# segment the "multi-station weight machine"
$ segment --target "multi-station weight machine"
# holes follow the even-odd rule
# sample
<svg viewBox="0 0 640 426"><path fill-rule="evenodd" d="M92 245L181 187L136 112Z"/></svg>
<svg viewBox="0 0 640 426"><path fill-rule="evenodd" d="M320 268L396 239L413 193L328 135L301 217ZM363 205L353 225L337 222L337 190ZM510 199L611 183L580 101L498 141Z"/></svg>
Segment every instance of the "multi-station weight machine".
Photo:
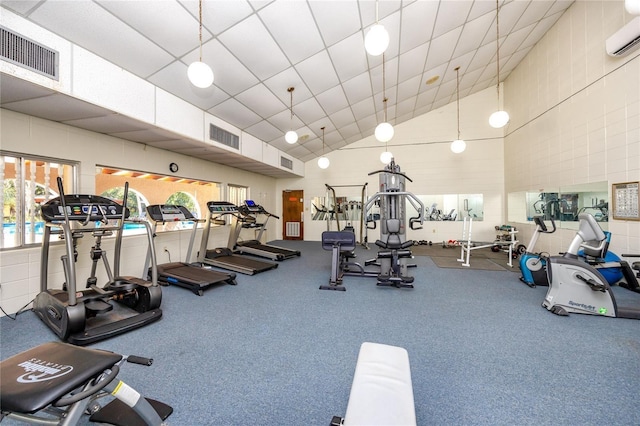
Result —
<svg viewBox="0 0 640 426"><path fill-rule="evenodd" d="M415 224L424 222L424 205L415 195L405 190L406 179L411 181L392 160L384 169L369 173L369 175L379 174L379 191L363 203L361 213L361 225L367 229L375 229L378 216L380 221L380 238L374 243L380 248L375 259L365 262L365 266L374 265L378 267L377 271L367 270L359 264L352 261L356 244L354 229L332 231L328 228L322 235L323 249L332 251L332 271L329 284L321 286L320 289L337 290L345 290L341 283L344 275L376 277L378 286L388 286L413 288L413 277L407 274L408 261L413 256L409 249L415 242L406 239L406 201L408 200L417 212L417 216L409 218L409 228L414 229L421 229ZM373 215L374 206L380 213ZM335 194L333 188L327 185L327 188ZM366 184L363 188L363 195L366 188Z"/></svg>
<svg viewBox="0 0 640 426"><path fill-rule="evenodd" d="M412 258L412 254L408 247L414 246L414 241L406 239L406 201L408 201L418 213L417 216L409 218L409 227L413 230L421 229L417 224L423 225L425 209L424 205L413 193L406 191L406 180L413 181L401 171L393 159L384 169L369 173L369 175L379 174L379 191L369 199L363 209L365 215L378 203L380 211L380 237L375 243L380 249L377 255L377 263L380 267L380 272L377 278L377 285L413 288L413 277L407 274L408 260Z"/></svg>

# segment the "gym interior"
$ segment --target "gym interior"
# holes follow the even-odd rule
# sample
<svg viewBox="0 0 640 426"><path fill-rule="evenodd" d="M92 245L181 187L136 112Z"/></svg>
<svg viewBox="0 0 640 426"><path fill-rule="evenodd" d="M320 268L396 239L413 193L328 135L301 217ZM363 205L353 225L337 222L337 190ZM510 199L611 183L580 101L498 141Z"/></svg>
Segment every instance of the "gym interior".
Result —
<svg viewBox="0 0 640 426"><path fill-rule="evenodd" d="M153 358L146 367L123 365L117 376L138 394L163 403L132 403L109 382L106 399L122 400L150 425L162 410L166 424L194 425L453 424L640 424L637 396L640 391L640 291L640 220L638 198L640 175L640 52L635 45L617 56L609 52L612 36L640 30L638 1L499 1L499 26L494 1L338 2L242 2L247 19L235 19L229 2L157 2L153 17L176 6L189 15L189 43L198 42L198 27L220 7L230 15L205 26L205 41L215 41L218 32L226 50L200 49L200 59L215 68L215 54L231 63L237 44L222 27L260 17L273 32L274 16L310 13L321 27L333 7L355 7L363 17L356 32L371 92L366 106L350 98L359 56L348 70L335 65L337 96L330 78L306 79L306 74L320 73L295 44L279 46L294 72L264 71L256 59L251 75L236 73L237 86L215 94L235 74L227 69L208 91L190 86L186 65L199 58L197 44L156 76L115 63L127 33L120 19L111 44L85 35L86 46L73 38L96 18L110 22L122 12L116 2L35 2L1 1L0 29L58 52L55 80L3 56L0 60L0 125L4 206L0 255L0 359L11 360L23 353L47 361L47 352L70 353L105 364L85 380L109 381L121 361L102 352ZM86 328L70 334L59 316L76 315L74 294L83 303L81 323L118 311L115 299L137 298L126 307L138 321L93 335ZM392 38L412 38L401 30L431 7L443 8L433 23L435 36L413 51ZM219 274L207 284L176 285L161 266L178 262ZM364 52L365 31L379 19L392 35L391 51L375 57ZM14 409L3 364L2 422L21 425ZM483 31L472 53L450 47L474 24ZM222 255L257 260L257 265L229 268L212 260ZM336 32L321 35L327 57L354 43L336 44ZM508 125L495 129L487 121L498 105L510 114ZM257 238L259 245L280 247L287 254L266 257L247 248ZM76 423L88 424L88 411L103 412L90 404L65 414ZM394 137L382 143L373 135L377 123L392 122ZM212 129L238 136L236 149L209 138ZM429 63L429 44L441 46L449 56L441 63ZM260 93L278 100L281 110L258 108ZM527 8L539 8L537 21L517 23ZM307 119L304 101L317 100L321 112ZM249 101L238 88L264 80ZM144 34L150 21L140 18L125 24ZM301 136L294 145L285 142L285 133L293 128ZM419 74L410 75L408 62L426 62ZM474 60L482 50L493 52L481 67ZM453 153L452 140L464 139L465 151ZM99 57L91 45L113 44ZM459 11L468 18L438 24ZM250 123L239 113L249 108L256 119ZM599 263L579 251L597 250ZM191 201L189 209L164 208ZM392 152L392 161L381 162L382 152ZM167 40L164 54L177 55ZM329 167L319 168L319 158L328 158ZM333 16L335 29L348 24ZM50 29L52 16L65 17ZM148 43L162 46L162 36Z"/></svg>

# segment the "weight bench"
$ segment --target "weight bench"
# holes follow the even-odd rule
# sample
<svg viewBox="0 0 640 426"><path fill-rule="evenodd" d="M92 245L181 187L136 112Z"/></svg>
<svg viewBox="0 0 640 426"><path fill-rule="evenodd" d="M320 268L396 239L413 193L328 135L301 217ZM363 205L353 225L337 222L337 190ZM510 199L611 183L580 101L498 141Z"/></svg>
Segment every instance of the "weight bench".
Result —
<svg viewBox="0 0 640 426"><path fill-rule="evenodd" d="M365 426L400 425L405 426L416 425L415 409L408 352L404 348L376 343L366 342L361 345L345 417L334 416L331 422L331 426L345 426L360 425Z"/></svg>
<svg viewBox="0 0 640 426"><path fill-rule="evenodd" d="M0 362L0 381L2 385L0 392L1 419L7 417L31 423L66 425L77 425L87 409L91 414L90 421L125 426L158 426L174 411L171 407L160 402L144 398L135 390L121 380L116 380L120 366L124 361L144 365L151 365L152 359L132 356L125 357L112 352L80 347L60 342L50 342L25 351ZM96 401L105 396L116 397L102 408Z"/></svg>

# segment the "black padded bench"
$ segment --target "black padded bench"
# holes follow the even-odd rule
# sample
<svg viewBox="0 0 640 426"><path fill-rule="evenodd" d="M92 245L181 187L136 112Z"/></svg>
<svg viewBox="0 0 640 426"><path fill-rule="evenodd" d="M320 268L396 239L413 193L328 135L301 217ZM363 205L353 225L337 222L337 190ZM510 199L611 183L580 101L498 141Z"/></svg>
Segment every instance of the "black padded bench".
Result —
<svg viewBox="0 0 640 426"><path fill-rule="evenodd" d="M31 422L51 417L36 414L54 415L60 418L60 424L76 424L92 401L109 393L117 398L95 413L90 420L126 426L141 425L160 425L164 419L171 414L172 408L162 403L144 398L132 388L120 380L114 380L119 372L119 365L123 360L123 355L107 351L80 347L60 342L50 342L33 348L6 359L0 363L0 405L3 416ZM151 364L151 359L136 357L129 357L130 362Z"/></svg>

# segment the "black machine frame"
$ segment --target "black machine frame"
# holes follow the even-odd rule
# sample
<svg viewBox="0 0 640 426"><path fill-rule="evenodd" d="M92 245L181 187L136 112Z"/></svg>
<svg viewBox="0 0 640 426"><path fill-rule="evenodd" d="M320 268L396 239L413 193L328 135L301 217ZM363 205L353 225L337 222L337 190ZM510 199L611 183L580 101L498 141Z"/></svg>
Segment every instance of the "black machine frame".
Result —
<svg viewBox="0 0 640 426"><path fill-rule="evenodd" d="M147 215L154 223L152 230L154 237L159 223L178 222L192 222L193 226L187 251L185 262L171 262L157 265L158 282L162 284L179 286L190 290L198 296L204 295L204 290L214 285L223 284L237 285L236 274L218 271L205 267L200 263L194 263L190 262L197 229L199 223L204 223L205 219L198 219L184 206L179 205L158 204L147 206ZM145 271L149 265L150 255L148 253Z"/></svg>
<svg viewBox="0 0 640 426"><path fill-rule="evenodd" d="M42 213L45 223L41 252L40 291L34 301L34 312L60 339L78 345L90 344L147 325L160 319L163 313L161 309L162 291L157 281L156 258L151 229L147 220L128 219L129 211L126 205L129 184L125 182L124 195L125 202L121 205L107 198L93 195L64 194L62 179L58 177L58 185L60 196L42 205ZM124 223L144 224L153 272L150 281L142 278L120 275L120 262ZM91 275L87 280L86 289L79 289L76 275L77 241L88 233L96 239L90 253L92 261ZM52 236L59 236L64 242L65 252L61 257L65 279L61 289L48 289L49 267L49 256ZM102 238L115 233L114 266L112 271L101 245ZM109 281L103 286L98 286L95 274L97 264L102 259ZM110 221L116 221L116 225L109 225Z"/></svg>

